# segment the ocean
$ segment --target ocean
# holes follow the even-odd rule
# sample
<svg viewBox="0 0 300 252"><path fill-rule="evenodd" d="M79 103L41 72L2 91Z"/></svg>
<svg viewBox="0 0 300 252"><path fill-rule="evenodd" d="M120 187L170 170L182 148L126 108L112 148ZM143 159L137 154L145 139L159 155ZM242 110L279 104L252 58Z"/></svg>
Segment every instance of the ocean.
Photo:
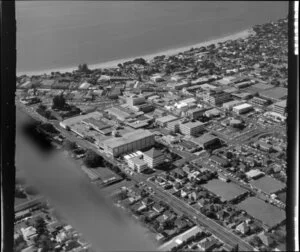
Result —
<svg viewBox="0 0 300 252"><path fill-rule="evenodd" d="M170 1L161 2L157 1L98 1L16 1L17 34L17 72L26 72L65 68L77 66L82 63L95 64L125 58L154 53L166 50L194 44L240 31L249 28L254 25L276 20L287 16L288 10L288 2L266 2L242 1L232 2L226 1L222 2Z"/></svg>

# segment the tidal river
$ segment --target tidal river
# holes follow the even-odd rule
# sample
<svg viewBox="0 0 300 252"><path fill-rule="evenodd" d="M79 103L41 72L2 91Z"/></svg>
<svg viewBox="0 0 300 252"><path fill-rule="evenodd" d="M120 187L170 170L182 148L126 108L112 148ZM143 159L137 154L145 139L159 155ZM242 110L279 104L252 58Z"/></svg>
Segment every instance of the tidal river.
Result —
<svg viewBox="0 0 300 252"><path fill-rule="evenodd" d="M28 183L36 186L41 193L46 196L62 218L75 227L92 244L95 251L153 251L156 247L150 240L146 238L146 230L125 216L121 211L117 209L109 202L103 198L100 191L89 182L81 171L72 160L68 160L62 153L55 151L48 153L43 152L36 147L28 137L22 134L21 126L25 123L31 120L23 112L17 111L16 140L16 167L22 171Z"/></svg>

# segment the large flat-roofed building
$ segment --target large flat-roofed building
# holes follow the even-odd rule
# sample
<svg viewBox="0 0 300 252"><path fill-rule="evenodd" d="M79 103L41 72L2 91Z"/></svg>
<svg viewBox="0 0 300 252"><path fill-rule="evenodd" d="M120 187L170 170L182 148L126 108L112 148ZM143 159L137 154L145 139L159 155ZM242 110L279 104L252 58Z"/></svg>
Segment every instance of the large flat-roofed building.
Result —
<svg viewBox="0 0 300 252"><path fill-rule="evenodd" d="M111 133L112 130L107 130L113 126L107 124L101 120L97 120L94 118L88 118L81 121L83 122L83 123L91 127L99 132L103 134L106 134Z"/></svg>
<svg viewBox="0 0 300 252"><path fill-rule="evenodd" d="M280 101L273 104L273 111L282 115L285 115L287 110L287 104L286 100L282 100L284 101Z"/></svg>
<svg viewBox="0 0 300 252"><path fill-rule="evenodd" d="M154 134L147 130L139 129L132 132L125 134L121 137L114 137L106 140L102 142L102 146L105 152L112 155L112 156L116 157L124 153L132 152L138 150L153 146L155 141L154 138Z"/></svg>
<svg viewBox="0 0 300 252"><path fill-rule="evenodd" d="M211 90L203 94L203 99L204 101L209 103L215 106L221 105L225 102L229 101L231 98L230 94L222 91L221 90L215 91Z"/></svg>
<svg viewBox="0 0 300 252"><path fill-rule="evenodd" d="M274 88L266 90L259 92L259 96L265 99L269 100L273 102L277 102L283 99L286 99L287 97L287 88L277 87L275 88Z"/></svg>
<svg viewBox="0 0 300 252"><path fill-rule="evenodd" d="M194 122L180 123L179 127L182 134L190 136L194 136L198 133L204 130L204 124L202 122L198 121Z"/></svg>
<svg viewBox="0 0 300 252"><path fill-rule="evenodd" d="M165 127L169 122L174 121L177 119L178 119L178 118L172 115L166 115L168 116L161 117L156 119L157 124L161 126L161 127Z"/></svg>
<svg viewBox="0 0 300 252"><path fill-rule="evenodd" d="M164 155L160 150L153 148L143 153L143 157L145 162L147 163L148 167L152 168L156 167L160 164L164 162Z"/></svg>
<svg viewBox="0 0 300 252"><path fill-rule="evenodd" d="M238 114L242 114L247 112L253 110L253 106L252 105L247 103L242 103L244 104L241 104L237 106L233 107L233 112L234 112Z"/></svg>

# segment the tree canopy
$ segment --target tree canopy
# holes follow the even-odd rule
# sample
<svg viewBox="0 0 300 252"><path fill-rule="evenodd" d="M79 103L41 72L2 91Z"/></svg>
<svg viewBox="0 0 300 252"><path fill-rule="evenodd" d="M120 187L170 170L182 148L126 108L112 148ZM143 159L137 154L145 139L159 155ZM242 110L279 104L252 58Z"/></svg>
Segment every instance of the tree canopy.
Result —
<svg viewBox="0 0 300 252"><path fill-rule="evenodd" d="M63 109L66 105L66 101L63 95L64 94L62 94L54 96L53 101L53 103L52 108L55 109Z"/></svg>
<svg viewBox="0 0 300 252"><path fill-rule="evenodd" d="M76 143L66 139L67 140L65 140L63 145L65 149L69 150L73 150L77 148L77 147Z"/></svg>
<svg viewBox="0 0 300 252"><path fill-rule="evenodd" d="M104 165L103 164L103 158L95 152L92 150L88 150L86 153L86 155L83 161L84 161L84 163L87 167L94 168L100 166Z"/></svg>

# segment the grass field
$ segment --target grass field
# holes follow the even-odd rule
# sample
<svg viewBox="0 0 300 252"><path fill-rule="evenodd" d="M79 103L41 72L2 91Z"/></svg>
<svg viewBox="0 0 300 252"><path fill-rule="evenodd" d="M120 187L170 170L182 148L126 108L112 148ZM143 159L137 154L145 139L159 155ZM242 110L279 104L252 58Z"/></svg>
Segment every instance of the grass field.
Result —
<svg viewBox="0 0 300 252"><path fill-rule="evenodd" d="M222 181L218 179L215 179L211 180L206 184L202 186L204 187L210 191L228 201L229 201L242 194L246 192L246 191L237 185L233 183L227 183Z"/></svg>
<svg viewBox="0 0 300 252"><path fill-rule="evenodd" d="M271 194L276 192L280 190L285 187L285 184L269 176L265 176L263 177L258 179L250 182L251 185L253 185L258 188L264 192L268 194Z"/></svg>
<svg viewBox="0 0 300 252"><path fill-rule="evenodd" d="M240 209L245 210L248 214L261 221L268 226L271 227L283 221L286 217L285 212L282 210L261 200L254 197L250 197L243 201L237 205Z"/></svg>

